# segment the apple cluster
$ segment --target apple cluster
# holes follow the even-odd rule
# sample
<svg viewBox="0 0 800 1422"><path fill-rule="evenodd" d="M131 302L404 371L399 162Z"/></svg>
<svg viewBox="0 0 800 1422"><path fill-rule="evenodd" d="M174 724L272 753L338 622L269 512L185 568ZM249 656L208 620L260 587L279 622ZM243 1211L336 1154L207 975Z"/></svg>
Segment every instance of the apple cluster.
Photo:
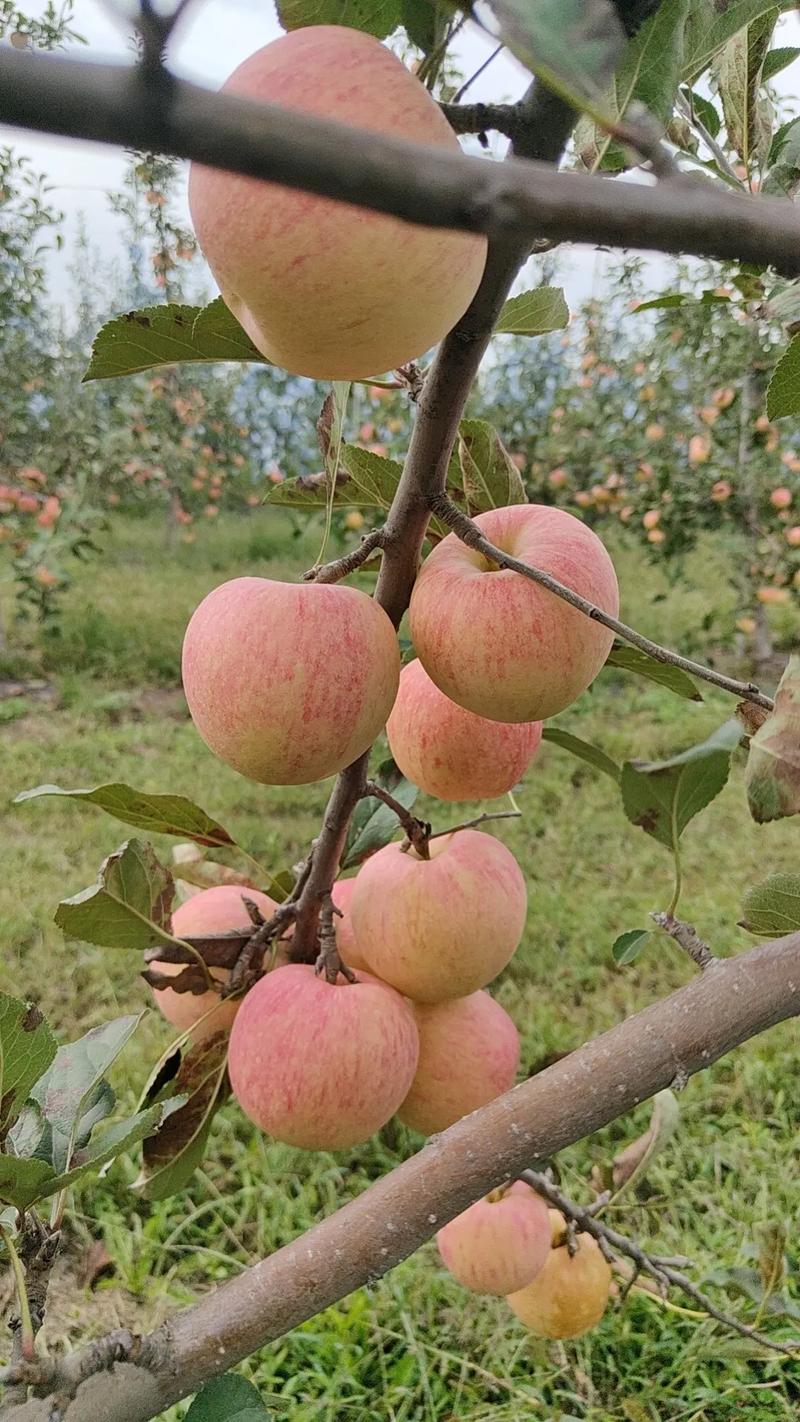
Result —
<svg viewBox="0 0 800 1422"><path fill-rule="evenodd" d="M581 696L607 659L613 634L531 580L494 564L450 534L431 550L416 579L408 614L416 658L402 669L396 629L377 601L349 585L239 577L211 591L189 621L182 651L183 684L194 725L210 749L230 767L260 784L306 784L334 775L365 753L385 727L396 765L423 791L444 801L482 800L507 793L519 780L537 752L545 720ZM492 835L465 826L414 844L389 843L332 888L338 956L347 973L321 975L309 963L293 961L291 927L278 943L274 962L242 999L158 988L155 999L167 1019L197 1040L230 1029L228 1068L234 1097L254 1123L280 1141L306 1149L345 1149L365 1141L393 1116L424 1135L436 1134L513 1086L521 1048L515 1023L485 989L508 964L522 937L528 904L524 876L509 848ZM476 291L485 258L483 238L405 225L393 218L194 165L189 194L197 236L229 306L266 357L299 374L335 379L365 378L417 357L448 331ZM551 1337L570 1336L597 1321L608 1294L607 1266L590 1238L566 1248L542 1201L520 1183L495 1192L439 1232L444 1263L469 1288L506 1295L524 1322ZM456 149L457 140L427 91L388 50L360 32L325 26L298 30L254 54L227 82L225 91ZM613 564L598 537L574 516L549 506L518 504L481 514L475 522L495 548L539 567L611 615L619 610ZM173 932L181 938L248 928L245 892L268 920L277 907L265 893L225 885L194 894L173 914Z"/></svg>

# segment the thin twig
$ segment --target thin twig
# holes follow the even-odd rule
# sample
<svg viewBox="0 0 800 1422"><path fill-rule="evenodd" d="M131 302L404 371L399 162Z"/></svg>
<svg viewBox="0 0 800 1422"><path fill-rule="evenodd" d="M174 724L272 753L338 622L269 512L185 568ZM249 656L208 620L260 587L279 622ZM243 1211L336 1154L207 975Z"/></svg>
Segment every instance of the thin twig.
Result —
<svg viewBox="0 0 800 1422"><path fill-rule="evenodd" d="M720 145L716 141L680 90L676 98L676 106L679 112L694 129L712 154L722 172L735 184L737 188L742 189L743 185Z"/></svg>
<svg viewBox="0 0 800 1422"><path fill-rule="evenodd" d="M486 822L521 817L521 811L515 809L506 811L490 812L483 812L474 818L447 829L440 830L430 834L428 838L432 840L457 833L461 830L478 827Z"/></svg>
<svg viewBox="0 0 800 1422"><path fill-rule="evenodd" d="M431 825L418 819L387 790L376 782L369 780L365 783L361 798L370 797L379 799L393 811L405 833L408 846L413 848L422 859L429 859L428 842L431 837Z"/></svg>
<svg viewBox="0 0 800 1422"><path fill-rule="evenodd" d="M295 918L296 908L294 900L290 899L280 905L270 919L264 922L255 931L242 949L226 983L222 987L221 994L223 998L240 995L248 990L261 974L264 956L267 948Z"/></svg>
<svg viewBox="0 0 800 1422"><path fill-rule="evenodd" d="M675 666L742 699L771 710L775 703L753 683L745 683L723 675L702 664L684 657L652 641L590 602L545 572L509 555L494 545L483 535L475 522L459 510L445 494L437 494L430 499L430 507L433 514L450 528L460 540L501 567L517 572L556 595L587 616L614 631L618 636L647 653L661 663Z"/></svg>
<svg viewBox="0 0 800 1422"><path fill-rule="evenodd" d="M452 104L458 104L469 89L473 84L487 69L499 55L505 47L503 43L499 43L495 48L472 75L462 84L453 97Z"/></svg>
<svg viewBox="0 0 800 1422"><path fill-rule="evenodd" d="M664 1292L670 1286L679 1289L701 1307L710 1317L739 1334L769 1349L795 1357L800 1349L800 1340L785 1343L777 1341L732 1315L720 1310L706 1294L686 1275L672 1266L668 1259L648 1253L638 1244L598 1219L587 1209L576 1204L563 1194L545 1174L531 1170L525 1170L518 1176L582 1231L591 1234L608 1258L616 1254L632 1259L637 1272L649 1275Z"/></svg>
<svg viewBox="0 0 800 1422"><path fill-rule="evenodd" d="M35 1337L31 1313L25 1267L23 1265L11 1234L5 1227L0 1226L0 1234L8 1254L15 1285L19 1314L11 1323L12 1331L19 1334L21 1359L28 1362L35 1357Z"/></svg>
<svg viewBox="0 0 800 1422"><path fill-rule="evenodd" d="M368 560L374 551L383 547L385 541L383 528L377 528L366 534L357 547L341 557L326 564L316 565L303 574L303 581L328 584L336 582L358 569Z"/></svg>
<svg viewBox="0 0 800 1422"><path fill-rule="evenodd" d="M440 107L454 131L459 135L474 134L481 134L491 131L499 132L513 141L519 133L521 120L518 104L493 104L482 102L463 104L454 101L441 103Z"/></svg>
<svg viewBox="0 0 800 1422"><path fill-rule="evenodd" d="M653 912L650 916L688 955L699 969L703 970L720 961L705 942L700 939L693 925L675 918L672 914L665 912Z"/></svg>
<svg viewBox="0 0 800 1422"><path fill-rule="evenodd" d="M676 160L664 142L664 134L661 126L644 105L637 102L630 104L624 119L609 128L610 134L620 142L631 148L642 158L649 162L653 174L661 180L673 180L684 176Z"/></svg>

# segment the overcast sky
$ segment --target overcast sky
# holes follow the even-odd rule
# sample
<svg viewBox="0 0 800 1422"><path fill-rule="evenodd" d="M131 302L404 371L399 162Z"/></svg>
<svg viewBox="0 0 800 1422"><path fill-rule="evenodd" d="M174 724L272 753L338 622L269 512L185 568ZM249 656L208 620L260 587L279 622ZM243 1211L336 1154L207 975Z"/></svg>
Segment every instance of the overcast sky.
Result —
<svg viewBox="0 0 800 1422"><path fill-rule="evenodd" d="M112 257L120 251L119 224L109 209L108 194L120 188L125 162L123 155L114 148L37 135L0 126L0 143L9 142L29 156L53 186L53 200L67 216L67 249L51 263L51 287L60 302L68 298L70 283L68 268L70 240L80 215L85 215L90 238L105 256ZM173 41L169 59L175 73L216 89L243 59L280 33L272 0L195 0ZM114 0L77 0L74 25L89 43L76 49L77 54L94 59L125 59L131 52L130 30L116 18ZM569 303L572 309L602 281L605 258L586 249L572 249L558 277L564 282ZM504 51L473 86L470 99L516 99L527 84L526 72ZM494 47L490 38L474 24L466 25L455 50L464 74L473 74ZM794 15L783 19L778 44L800 43L800 21ZM778 78L786 93L796 94L798 65L793 65ZM25 11L35 16L44 11L44 0L26 0ZM660 266L656 259L652 268L656 275Z"/></svg>

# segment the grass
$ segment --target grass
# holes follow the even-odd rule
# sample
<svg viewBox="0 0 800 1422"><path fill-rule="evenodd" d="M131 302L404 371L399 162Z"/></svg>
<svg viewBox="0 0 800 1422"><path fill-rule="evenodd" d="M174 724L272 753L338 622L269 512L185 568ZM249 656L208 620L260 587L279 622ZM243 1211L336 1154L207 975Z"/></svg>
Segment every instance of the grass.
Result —
<svg viewBox="0 0 800 1422"><path fill-rule="evenodd" d="M579 1418L587 1422L756 1422L797 1417L800 1363L768 1356L710 1322L636 1293L586 1338L557 1347L529 1337L499 1302L467 1296L441 1269L430 1244L378 1284L358 1292L243 1365L274 1414L298 1422L490 1422ZM292 574L315 557L318 531L293 541L290 525L265 511L250 521L222 519L192 546L170 549L156 523L122 522L111 531L107 560L83 570L67 600L61 638L40 649L16 633L6 653L5 675L36 672L53 686L50 702L37 692L0 703L0 779L9 796L43 780L74 786L121 778L143 788L185 792L216 814L274 871L296 862L316 831L327 787L264 789L235 776L205 751L188 722L176 680L180 640L187 614L210 586L240 571ZM130 1192L136 1162L126 1161L78 1193L70 1219L67 1264L56 1279L48 1329L51 1343L70 1342L117 1322L144 1327L293 1237L386 1171L417 1144L408 1134L348 1153L309 1155L268 1142L228 1106L216 1124L204 1169L181 1197L148 1206ZM686 980L690 967L665 939L625 970L614 967L609 947L619 932L641 925L670 898L671 868L668 854L625 820L613 782L547 744L518 797L523 818L496 827L526 869L531 909L524 944L495 989L521 1029L525 1073ZM755 1307L728 1283L708 1283L716 1271L751 1266L763 1226L785 1223L797 1293L797 1026L787 1025L750 1044L686 1087L678 1133L636 1196L622 1203L614 1221L665 1253L687 1253L719 1304L754 1319ZM56 901L92 882L101 858L125 839L127 831L88 807L45 801L3 812L0 987L36 998L61 1034L73 1035L114 1014L144 1006L148 999L131 956L64 941L51 920ZM740 951L752 941L737 925L743 888L772 872L797 867L797 830L791 821L757 829L745 811L740 758L725 792L686 832L684 913L720 952ZM560 723L616 756L660 757L699 741L731 713L730 701L713 693L696 706L645 684L607 673ZM709 543L678 586L644 581L638 553L619 548L626 615L651 634L696 648L696 629L709 608L733 608L723 547ZM586 1177L647 1125L646 1107L560 1157L566 1188L587 1199ZM168 1034L154 1014L148 1014L118 1074L120 1097L130 1104ZM75 1266L93 1239L104 1242L115 1271L91 1293L75 1284ZM430 804L423 806L443 826L462 815ZM776 1319L767 1325L787 1337L792 1324Z"/></svg>

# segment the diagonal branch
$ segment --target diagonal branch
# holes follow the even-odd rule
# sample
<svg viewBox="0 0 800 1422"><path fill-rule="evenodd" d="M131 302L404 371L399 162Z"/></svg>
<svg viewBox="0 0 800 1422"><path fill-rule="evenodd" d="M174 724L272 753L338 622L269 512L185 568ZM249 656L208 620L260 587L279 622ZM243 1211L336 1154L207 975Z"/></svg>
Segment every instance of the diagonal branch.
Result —
<svg viewBox="0 0 800 1422"><path fill-rule="evenodd" d="M618 636L645 652L659 662L675 666L746 701L770 711L775 703L753 683L744 683L717 672L703 664L692 661L652 641L590 602L550 575L502 551L485 537L476 523L465 514L443 493L430 500L430 511L451 529L459 539L499 566L516 572L545 588L587 616L614 631Z"/></svg>
<svg viewBox="0 0 800 1422"><path fill-rule="evenodd" d="M428 1142L423 1150L293 1242L212 1292L131 1347L132 1365L118 1367L79 1386L68 1413L69 1422L146 1422L214 1377L363 1284L380 1278L482 1194L596 1131L671 1084L677 1074L689 1078L759 1032L800 1013L800 933L720 961L713 972L701 974L662 1001L650 1005ZM59 1383L69 1394L86 1374L89 1346L59 1363ZM3 1422L40 1422L43 1414L32 1404L9 1411ZM54 1388L52 1370L39 1392Z"/></svg>

